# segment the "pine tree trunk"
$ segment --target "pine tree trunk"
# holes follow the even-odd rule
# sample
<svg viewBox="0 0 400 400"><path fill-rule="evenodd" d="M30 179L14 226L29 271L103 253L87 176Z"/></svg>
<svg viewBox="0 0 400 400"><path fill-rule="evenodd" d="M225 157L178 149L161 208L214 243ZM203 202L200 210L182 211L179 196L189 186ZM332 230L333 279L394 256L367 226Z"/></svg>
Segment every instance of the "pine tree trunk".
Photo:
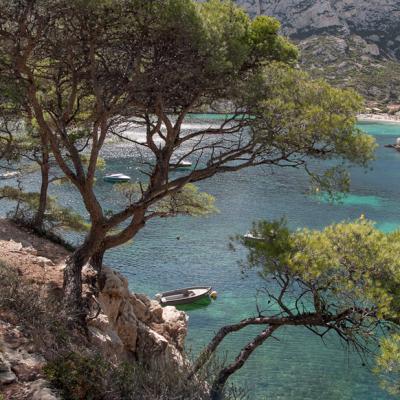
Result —
<svg viewBox="0 0 400 400"><path fill-rule="evenodd" d="M68 317L72 324L85 327L87 311L87 307L82 297L82 269L89 260L97 253L96 259L99 260L99 250L107 229L100 223L98 224L93 224L90 231L83 244L78 248L68 257L64 271L64 282L63 286L64 296L64 304ZM104 252L102 252L101 257L103 256Z"/></svg>
<svg viewBox="0 0 400 400"><path fill-rule="evenodd" d="M90 263L92 267L97 273L98 275L100 274L102 269L103 261L105 250L101 249L91 256Z"/></svg>
<svg viewBox="0 0 400 400"><path fill-rule="evenodd" d="M39 229L43 227L44 217L47 205L47 198L49 182L49 170L48 155L43 154L43 161L41 165L41 185L39 201L39 205L35 215L33 221L34 226Z"/></svg>
<svg viewBox="0 0 400 400"><path fill-rule="evenodd" d="M105 250L101 248L94 254L93 254L90 260L90 264L92 268L96 271L96 274L91 278L90 283L92 286L93 293L98 294L98 292L102 290L104 286L104 283L101 278L102 276L101 272L102 272L103 261Z"/></svg>
<svg viewBox="0 0 400 400"><path fill-rule="evenodd" d="M75 251L66 261L66 265L64 271L64 282L63 286L64 296L64 305L70 321L81 326L84 326L87 312L82 297L82 268L90 258L89 247L85 244L77 249Z"/></svg>

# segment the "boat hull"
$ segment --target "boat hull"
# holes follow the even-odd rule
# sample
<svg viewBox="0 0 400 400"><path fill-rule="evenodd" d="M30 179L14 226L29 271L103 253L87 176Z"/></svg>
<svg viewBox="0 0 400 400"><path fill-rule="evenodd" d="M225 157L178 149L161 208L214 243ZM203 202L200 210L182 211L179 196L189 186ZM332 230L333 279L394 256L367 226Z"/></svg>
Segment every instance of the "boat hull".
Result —
<svg viewBox="0 0 400 400"><path fill-rule="evenodd" d="M5 180L19 177L20 175L20 173L18 172L8 172L0 175L0 180Z"/></svg>
<svg viewBox="0 0 400 400"><path fill-rule="evenodd" d="M254 236L253 234L249 233L248 233L244 235L243 238L246 242L259 242L263 241L263 239L262 237Z"/></svg>
<svg viewBox="0 0 400 400"><path fill-rule="evenodd" d="M172 169L179 170L191 170L191 164L190 166L182 165L170 165L171 170Z"/></svg>
<svg viewBox="0 0 400 400"><path fill-rule="evenodd" d="M165 292L160 295L158 300L162 306L168 306L170 305L174 306L179 305L184 305L196 303L202 303L206 302L210 299L211 287L190 287L188 288L178 289L173 291ZM185 292L188 292L188 294L184 295ZM191 291L194 294L190 294Z"/></svg>
<svg viewBox="0 0 400 400"><path fill-rule="evenodd" d="M183 161L178 163L172 162L170 162L169 165L170 168L182 170L190 170L192 167L192 163L188 161Z"/></svg>
<svg viewBox="0 0 400 400"><path fill-rule="evenodd" d="M116 183L120 183L129 182L130 179L114 178L108 178L104 177L103 179L105 182Z"/></svg>
<svg viewBox="0 0 400 400"><path fill-rule="evenodd" d="M123 174L117 173L119 174L112 174L104 176L103 179L105 182L116 183L120 183L129 182L131 178L128 176Z"/></svg>

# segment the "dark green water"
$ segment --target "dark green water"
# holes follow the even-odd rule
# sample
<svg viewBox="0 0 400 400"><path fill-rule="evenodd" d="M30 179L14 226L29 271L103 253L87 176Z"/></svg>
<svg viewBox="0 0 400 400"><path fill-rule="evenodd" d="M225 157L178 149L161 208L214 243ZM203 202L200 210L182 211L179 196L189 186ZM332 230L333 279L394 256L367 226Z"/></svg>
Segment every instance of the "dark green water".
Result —
<svg viewBox="0 0 400 400"><path fill-rule="evenodd" d="M215 195L219 213L205 218L178 217L173 220L159 220L150 222L133 241L107 254L105 262L127 275L132 290L144 292L151 296L158 292L178 287L202 284L211 285L219 292L219 299L208 307L190 311L188 344L195 352L205 345L219 327L255 313L255 291L261 284L255 276L242 279L237 263L244 255L243 251L232 253L228 248L229 236L247 232L252 221L262 218L279 218L285 215L292 227L320 228L333 222L356 218L363 214L368 218L377 221L378 228L388 231L400 226L400 153L381 145L393 142L400 133L400 125L378 124L359 124L366 132L376 135L379 145L377 159L372 165L372 170L352 169L352 194L340 204L330 204L307 195L308 181L302 172L277 170L272 173L269 169L255 168L228 175L219 175L199 185L201 189ZM312 400L318 399L371 400L392 398L379 388L376 378L355 354L350 353L332 336L324 343L302 328L290 328L277 333L278 340L272 340L256 351L235 378L237 382L246 385L253 399ZM114 146L105 152L107 163L106 172L119 172L138 177L138 167L126 146ZM224 346L228 358L234 357L241 345L255 334L254 328L231 336ZM110 209L118 206L118 200L110 185L98 178L98 192ZM53 189L61 201L77 209L83 209L74 190L62 188Z"/></svg>

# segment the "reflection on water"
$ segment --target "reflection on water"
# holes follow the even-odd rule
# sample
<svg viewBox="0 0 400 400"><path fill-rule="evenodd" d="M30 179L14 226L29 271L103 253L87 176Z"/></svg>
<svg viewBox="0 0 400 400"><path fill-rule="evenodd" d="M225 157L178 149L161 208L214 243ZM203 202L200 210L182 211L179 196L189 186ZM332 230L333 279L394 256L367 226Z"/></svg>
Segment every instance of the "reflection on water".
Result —
<svg viewBox="0 0 400 400"><path fill-rule="evenodd" d="M351 194L338 205L307 195L308 179L299 171L267 170L260 168L246 170L230 175L219 175L198 185L201 189L215 195L219 213L205 218L178 217L173 220L152 220L137 236L134 241L106 254L106 262L127 275L132 290L144 292L152 296L157 292L195 285L211 285L219 292L218 300L207 306L190 310L188 345L196 352L207 343L219 327L256 313L256 290L260 283L256 274L243 278L237 262L245 256L243 248L234 253L228 249L229 237L235 234L243 234L250 228L252 221L263 218L274 219L286 216L291 227L321 228L329 223L358 218L362 214L375 221L380 229L387 231L395 230L400 225L400 153L383 147L400 135L400 127L395 125L361 124L361 128L377 136L378 143L377 158L370 171L353 168ZM291 327L275 334L278 340L271 340L256 351L235 378L249 389L252 399L313 400L317 399L336 400L361 400L392 399L379 387L376 379L354 354L348 351L332 337L324 343L304 329ZM124 206L111 185L102 181L101 176L107 173L119 172L129 175L135 180L141 178L140 165L129 147L114 145L103 152L108 160L106 170L99 173L96 189L106 208L114 209ZM243 332L233 334L223 346L229 359L235 356L245 340L254 336L258 330L250 328ZM53 192L64 203L75 209L83 208L74 188L54 187ZM29 177L28 187L37 184L34 177Z"/></svg>

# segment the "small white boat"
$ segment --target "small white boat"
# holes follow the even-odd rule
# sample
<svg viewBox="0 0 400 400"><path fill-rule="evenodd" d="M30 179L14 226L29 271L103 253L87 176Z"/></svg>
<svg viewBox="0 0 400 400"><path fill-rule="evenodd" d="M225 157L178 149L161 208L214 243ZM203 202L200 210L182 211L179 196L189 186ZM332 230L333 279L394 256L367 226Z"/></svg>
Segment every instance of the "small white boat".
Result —
<svg viewBox="0 0 400 400"><path fill-rule="evenodd" d="M169 166L173 168L180 169L189 169L192 167L192 163L189 161L185 160L177 161L172 161L172 159L169 163Z"/></svg>
<svg viewBox="0 0 400 400"><path fill-rule="evenodd" d="M251 241L261 241L264 239L260 236L257 236L250 232L248 232L242 237L246 240Z"/></svg>
<svg viewBox="0 0 400 400"><path fill-rule="evenodd" d="M389 148L394 148L396 150L400 152L400 138L397 138L395 144L388 144L383 146Z"/></svg>
<svg viewBox="0 0 400 400"><path fill-rule="evenodd" d="M190 287L178 289L161 293L155 296L162 306L173 305L187 304L196 302L200 300L206 299L210 300L210 296L216 297L216 293L212 292L212 288L210 287L196 286L198 287Z"/></svg>
<svg viewBox="0 0 400 400"><path fill-rule="evenodd" d="M4 180L7 179L15 178L19 176L20 176L20 172L16 171L12 171L8 172L5 173L1 174L0 175L0 179Z"/></svg>
<svg viewBox="0 0 400 400"><path fill-rule="evenodd" d="M121 173L115 173L117 174L112 174L104 176L103 179L104 181L113 183L117 183L128 182L131 178L128 176Z"/></svg>

